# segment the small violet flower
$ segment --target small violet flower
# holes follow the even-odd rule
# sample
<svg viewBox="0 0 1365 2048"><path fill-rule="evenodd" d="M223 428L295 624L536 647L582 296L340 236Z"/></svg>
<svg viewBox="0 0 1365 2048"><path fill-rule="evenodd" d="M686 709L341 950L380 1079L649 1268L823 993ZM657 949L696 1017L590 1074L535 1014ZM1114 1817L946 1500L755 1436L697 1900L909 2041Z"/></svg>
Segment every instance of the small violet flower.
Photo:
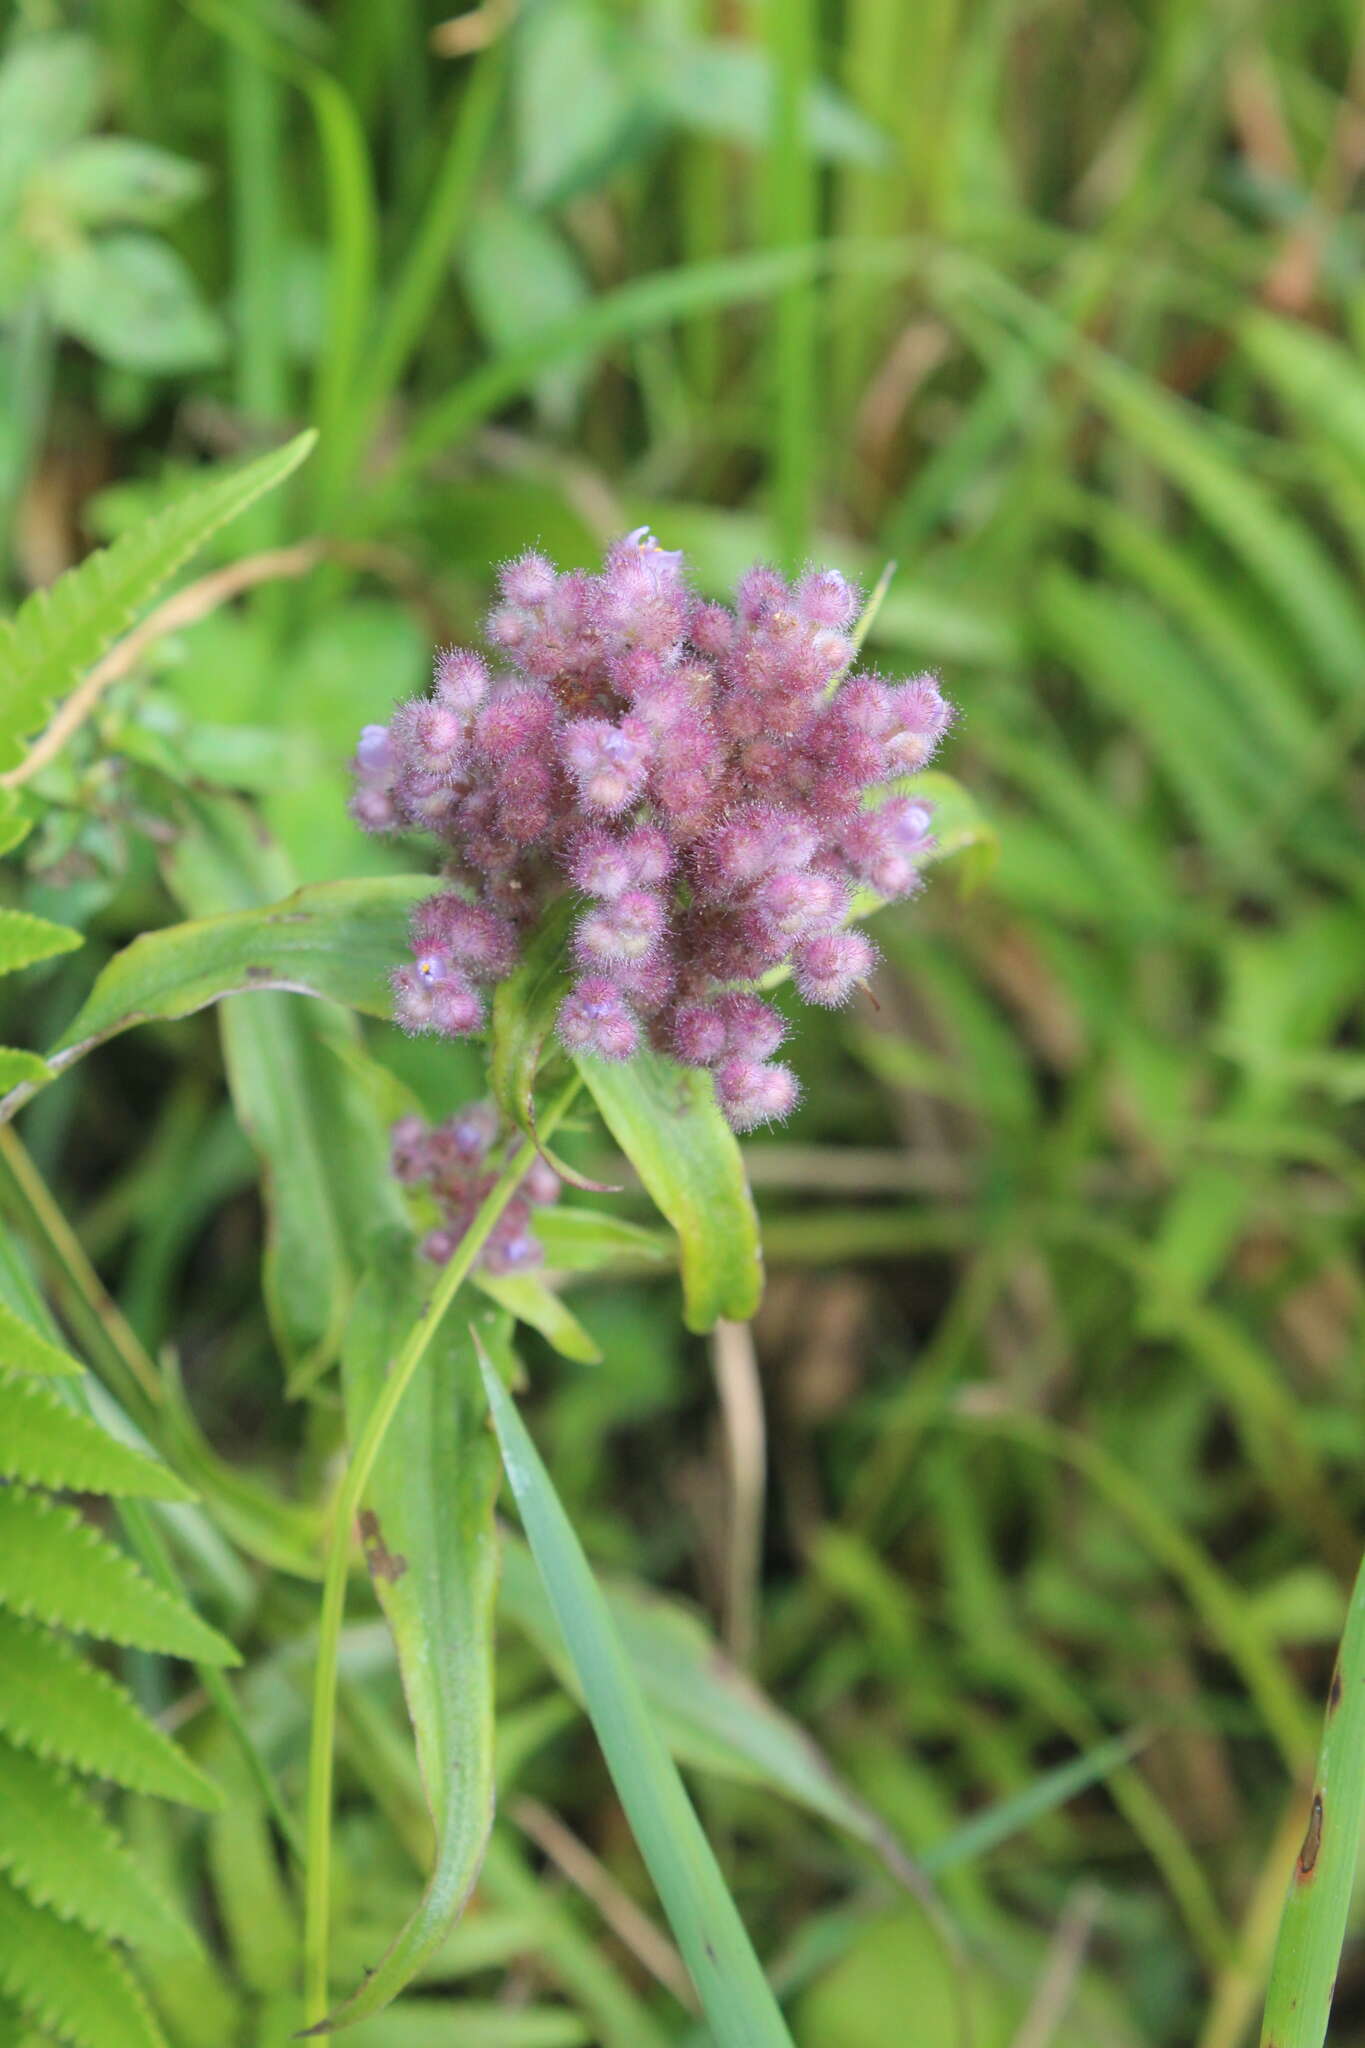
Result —
<svg viewBox="0 0 1365 2048"><path fill-rule="evenodd" d="M558 1013L558 1036L569 1051L624 1062L648 1042L674 1059L714 1072L719 1105L738 1131L787 1116L800 1093L794 1073L772 1058L785 1027L752 985L785 966L806 1002L842 1005L875 967L874 946L849 924L860 888L886 900L914 894L931 840L930 805L886 786L926 765L954 715L930 674L895 684L850 671L858 593L836 570L811 570L792 584L761 564L740 579L734 609L701 600L685 579L683 558L640 529L610 547L601 574L561 573L534 551L504 566L487 636L506 668L498 675L479 654L454 648L438 654L432 694L399 706L388 724L364 727L354 759L353 817L368 832L428 831L444 848L446 885L415 912L412 960L393 974L396 1019L408 1029L461 1037L483 1028L489 987L509 976L547 905L568 893L581 902L570 950L578 974Z"/></svg>
<svg viewBox="0 0 1365 2048"><path fill-rule="evenodd" d="M423 1254L435 1263L444 1264L451 1258L521 1140L515 1134L499 1143L500 1120L492 1103L471 1104L443 1123L431 1127L418 1116L404 1116L393 1126L390 1136L391 1167L398 1181L425 1188L440 1212L441 1223L423 1239ZM560 1191L559 1177L543 1158L535 1158L493 1227L477 1262L492 1275L507 1275L527 1270L543 1262L543 1249L529 1226L533 1209L553 1205Z"/></svg>

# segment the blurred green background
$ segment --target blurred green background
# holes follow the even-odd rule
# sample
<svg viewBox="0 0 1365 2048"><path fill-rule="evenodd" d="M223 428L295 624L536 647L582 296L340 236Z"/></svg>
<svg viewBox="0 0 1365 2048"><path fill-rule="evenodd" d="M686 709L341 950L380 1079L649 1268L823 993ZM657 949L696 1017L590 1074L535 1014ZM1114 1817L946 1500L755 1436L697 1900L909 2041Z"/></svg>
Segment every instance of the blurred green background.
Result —
<svg viewBox="0 0 1365 2048"><path fill-rule="evenodd" d="M772 1275L755 1334L766 1402L768 1486L759 1584L734 1586L723 1445L704 1345L680 1335L671 1280L579 1287L573 1303L607 1354L596 1372L536 1361L536 1430L593 1558L694 1599L916 1851L1116 1733L1135 1747L1100 1783L940 1879L975 1960L978 2048L1234 2048L1251 2037L1365 1510L1361 1119L1365 969L1365 276L1365 27L1341 0L498 0L450 17L438 0L10 0L0 88L0 521L12 597L136 519L206 457L252 452L314 422L322 444L286 493L223 537L219 560L321 534L328 558L163 644L46 785L50 808L22 863L31 908L93 927L92 945L23 985L29 1043L55 1036L109 949L172 916L126 776L170 747L209 785L249 793L304 880L362 873L390 861L345 819L345 763L357 727L421 685L432 641L475 636L496 559L535 542L567 566L644 519L718 592L756 555L896 572L870 647L888 674L934 667L961 713L941 759L980 811L920 902L880 916L876 1002L801 1022L802 1110L781 1134L748 1146ZM212 1018L123 1040L29 1112L25 1135L145 1342L175 1342L201 1420L227 1455L296 1480L311 1456L298 1409L284 1404L260 1299L257 1165L228 1108ZM704 1802L755 1940L789 1972L801 2048L895 2048L957 2039L953 1960L919 1912L820 1825L731 1787ZM577 1725L544 1733L524 1780L634 1890L641 1880L594 1749ZM374 1038L437 1112L479 1085L472 1055ZM1332 2041L1365 2044L1365 1968L1349 1946ZM228 1913L227 1968L264 1996L268 1972ZM308 1607L281 1591L262 1628L277 1643L308 1627ZM357 1872L393 1855L356 1810ZM587 1910L604 1968L632 1967ZM533 1685L510 1648L506 1698Z"/></svg>

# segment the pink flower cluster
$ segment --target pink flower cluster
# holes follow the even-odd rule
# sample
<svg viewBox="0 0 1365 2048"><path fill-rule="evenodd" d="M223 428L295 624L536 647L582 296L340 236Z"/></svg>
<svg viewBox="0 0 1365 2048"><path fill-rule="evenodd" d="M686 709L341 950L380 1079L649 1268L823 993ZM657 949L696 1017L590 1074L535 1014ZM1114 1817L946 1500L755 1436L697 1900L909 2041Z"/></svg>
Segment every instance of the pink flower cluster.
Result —
<svg viewBox="0 0 1365 2048"><path fill-rule="evenodd" d="M492 1103L481 1102L432 1127L415 1115L401 1118L391 1129L391 1166L396 1178L407 1185L426 1186L441 1211L442 1223L425 1237L421 1248L426 1257L442 1265L449 1261L521 1140L517 1135L499 1142L500 1119ZM492 1275L507 1275L525 1271L543 1262L543 1250L530 1226L533 1209L554 1204L560 1192L560 1179L542 1156L535 1159L496 1222L476 1262Z"/></svg>
<svg viewBox="0 0 1365 2048"><path fill-rule="evenodd" d="M399 706L389 724L364 728L355 759L354 817L369 831L428 830L448 849L448 888L419 906L413 925L415 959L394 974L397 1019L409 1029L459 1036L481 1027L487 988L513 971L527 936L552 900L573 891L581 906L570 944L577 976L559 1011L558 1034L568 1051L628 1061L645 1039L676 1060L712 1069L721 1108L738 1131L788 1114L799 1092L792 1070L773 1058L786 1026L752 986L785 965L807 1002L839 1006L874 967L875 949L849 922L858 889L889 899L913 893L930 836L930 808L921 800L878 792L929 760L952 715L932 675L896 684L849 671L858 593L837 571L814 570L792 584L762 565L741 578L734 609L701 600L685 580L681 554L661 549L643 528L610 548L602 574L561 573L535 552L506 565L487 635L511 672L495 677L479 654L451 649L438 655L432 694Z"/></svg>

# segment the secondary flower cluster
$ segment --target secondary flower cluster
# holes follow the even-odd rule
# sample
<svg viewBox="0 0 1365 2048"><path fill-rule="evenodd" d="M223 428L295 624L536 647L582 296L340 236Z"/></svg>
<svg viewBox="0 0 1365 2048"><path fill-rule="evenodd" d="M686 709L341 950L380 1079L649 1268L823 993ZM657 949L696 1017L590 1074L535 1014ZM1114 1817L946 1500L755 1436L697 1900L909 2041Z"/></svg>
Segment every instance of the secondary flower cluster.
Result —
<svg viewBox="0 0 1365 2048"><path fill-rule="evenodd" d="M752 986L785 964L806 1001L839 1006L875 965L873 945L847 922L860 886L888 899L913 893L930 836L930 806L878 790L928 761L952 715L932 675L896 684L849 671L858 593L837 571L813 570L792 584L762 565L742 577L733 609L701 600L685 580L681 554L661 549L643 528L610 548L602 574L562 573L533 552L504 567L487 635L511 672L495 677L479 654L457 649L438 655L432 693L399 706L388 726L366 726L356 752L353 815L369 831L427 830L448 850L447 887L416 910L413 961L394 973L396 1016L406 1028L459 1037L483 1024L486 988L514 970L528 935L552 900L572 891L581 905L571 942L577 976L559 1011L558 1034L569 1051L628 1061L646 1038L676 1060L713 1069L720 1105L736 1130L786 1115L799 1093L794 1073L774 1058L786 1025Z"/></svg>
<svg viewBox="0 0 1365 2048"><path fill-rule="evenodd" d="M422 1252L435 1263L447 1263L466 1234L478 1210L522 1140L514 1135L499 1143L500 1118L492 1103L480 1102L431 1127L416 1115L402 1118L391 1128L391 1166L397 1180L412 1186L425 1185L441 1211L442 1223L425 1237ZM535 1159L496 1222L476 1262L491 1274L503 1275L525 1271L541 1263L544 1251L529 1227L533 1210L556 1202L561 1182L547 1161Z"/></svg>

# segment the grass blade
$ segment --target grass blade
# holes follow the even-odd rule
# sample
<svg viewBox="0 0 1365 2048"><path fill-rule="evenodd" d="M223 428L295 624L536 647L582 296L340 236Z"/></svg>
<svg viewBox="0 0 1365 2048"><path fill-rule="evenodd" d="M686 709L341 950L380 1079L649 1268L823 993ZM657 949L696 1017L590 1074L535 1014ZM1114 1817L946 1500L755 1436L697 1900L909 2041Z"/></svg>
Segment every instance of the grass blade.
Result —
<svg viewBox="0 0 1365 2048"><path fill-rule="evenodd" d="M628 1818L720 2048L762 2048L762 2044L788 2044L790 2038L679 1775L663 1745L586 1560L531 1439L495 1370L480 1350L481 1369L506 1468L533 1553L584 1692L588 1710Z"/></svg>
<svg viewBox="0 0 1365 2048"><path fill-rule="evenodd" d="M1305 1835L1291 1877L1272 1966L1262 2037L1262 2048L1320 2048L1325 2039L1352 1891L1365 1803L1365 1566L1361 1564L1331 1687Z"/></svg>

